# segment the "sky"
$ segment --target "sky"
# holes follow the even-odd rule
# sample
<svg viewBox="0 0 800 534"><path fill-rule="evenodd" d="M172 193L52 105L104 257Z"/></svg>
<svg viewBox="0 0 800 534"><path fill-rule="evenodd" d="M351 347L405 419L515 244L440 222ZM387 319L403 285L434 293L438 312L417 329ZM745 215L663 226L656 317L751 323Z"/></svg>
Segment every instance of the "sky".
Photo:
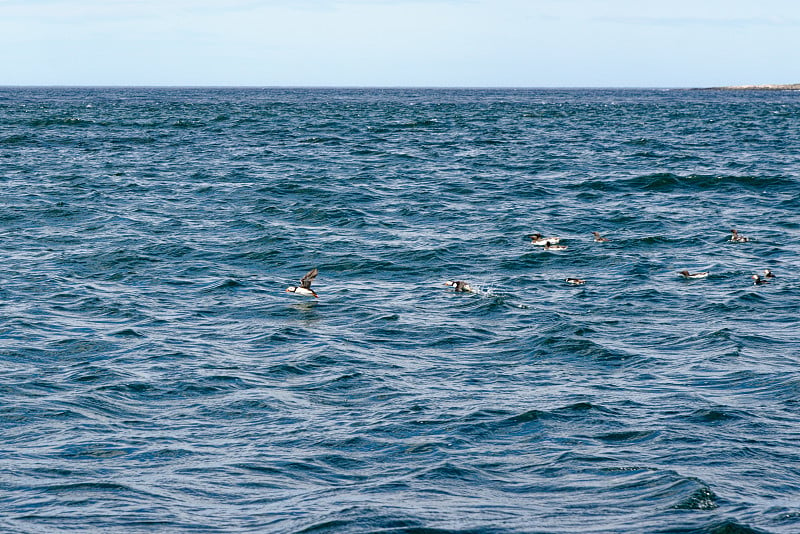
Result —
<svg viewBox="0 0 800 534"><path fill-rule="evenodd" d="M776 83L800 83L800 0L227 0L0 0L0 85L163 86L594 87L692 87Z"/></svg>

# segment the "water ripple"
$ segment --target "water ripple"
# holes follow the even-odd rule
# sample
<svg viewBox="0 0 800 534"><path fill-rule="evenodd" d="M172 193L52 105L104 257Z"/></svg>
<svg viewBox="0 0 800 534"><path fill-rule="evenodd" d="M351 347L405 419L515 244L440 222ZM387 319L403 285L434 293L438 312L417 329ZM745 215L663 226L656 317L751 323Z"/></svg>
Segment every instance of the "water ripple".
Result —
<svg viewBox="0 0 800 534"><path fill-rule="evenodd" d="M0 415L4 458L1 530L12 532L93 531L290 532L796 532L800 525L797 501L798 356L798 177L800 173L800 109L794 94L691 91L557 90L0 88L0 208L4 253L0 274ZM315 266L317 299L302 299L284 292ZM543 251L526 237L535 232L559 236L566 251ZM777 276L767 284L754 286L751 276L768 268ZM467 280L476 291L456 294L445 281ZM684 280L678 272L711 271L705 280ZM729 242L731 227L750 237L749 242ZM568 285L568 276L586 279L584 286ZM611 240L594 242L595 230Z"/></svg>

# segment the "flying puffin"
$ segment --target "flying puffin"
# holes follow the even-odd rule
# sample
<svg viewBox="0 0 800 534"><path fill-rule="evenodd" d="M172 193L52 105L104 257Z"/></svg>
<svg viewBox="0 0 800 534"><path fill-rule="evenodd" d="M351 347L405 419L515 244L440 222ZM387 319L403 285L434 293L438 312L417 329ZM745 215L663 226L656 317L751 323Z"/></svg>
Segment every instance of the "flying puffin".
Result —
<svg viewBox="0 0 800 534"><path fill-rule="evenodd" d="M300 281L300 286L291 286L286 289L286 292L293 293L304 296L312 296L318 299L318 295L311 289L311 284L312 282L318 274L318 269L313 267Z"/></svg>

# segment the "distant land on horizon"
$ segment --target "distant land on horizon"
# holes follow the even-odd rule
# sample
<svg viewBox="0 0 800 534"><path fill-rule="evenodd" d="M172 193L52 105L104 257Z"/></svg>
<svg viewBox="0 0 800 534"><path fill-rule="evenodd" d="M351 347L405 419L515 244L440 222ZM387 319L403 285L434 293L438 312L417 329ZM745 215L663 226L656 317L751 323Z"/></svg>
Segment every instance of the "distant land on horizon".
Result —
<svg viewBox="0 0 800 534"><path fill-rule="evenodd" d="M723 90L800 90L800 82L795 84L776 84L754 85L731 86L713 87L708 89Z"/></svg>

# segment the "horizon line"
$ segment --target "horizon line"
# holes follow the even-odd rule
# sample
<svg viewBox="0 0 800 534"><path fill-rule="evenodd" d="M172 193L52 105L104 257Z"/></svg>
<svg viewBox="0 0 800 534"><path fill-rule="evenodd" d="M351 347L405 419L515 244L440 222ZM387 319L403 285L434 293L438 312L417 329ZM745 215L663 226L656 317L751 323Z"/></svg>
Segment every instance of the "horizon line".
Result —
<svg viewBox="0 0 800 534"><path fill-rule="evenodd" d="M800 90L800 83L791 83L787 84L757 84L701 86L645 86L625 85L615 86L567 85L563 86L551 85L539 86L503 85L394 85L279 85L193 84L0 84L0 89L231 89L254 90L296 89L311 90L513 90L659 90L663 91L678 90L735 90L796 91Z"/></svg>
<svg viewBox="0 0 800 534"><path fill-rule="evenodd" d="M187 89L194 88L217 89L466 89L473 90L480 89L537 90L554 89L558 90L573 89L646 89L661 90L682 89L686 90L699 89L714 89L720 86L627 86L623 85L617 86L566 85L562 86L552 85L534 86L512 85L477 85L473 86L467 85L260 85L210 84L206 85L198 84L0 84L0 88L142 88L155 89L159 88L172 89ZM735 86L721 86L723 87L737 87Z"/></svg>

